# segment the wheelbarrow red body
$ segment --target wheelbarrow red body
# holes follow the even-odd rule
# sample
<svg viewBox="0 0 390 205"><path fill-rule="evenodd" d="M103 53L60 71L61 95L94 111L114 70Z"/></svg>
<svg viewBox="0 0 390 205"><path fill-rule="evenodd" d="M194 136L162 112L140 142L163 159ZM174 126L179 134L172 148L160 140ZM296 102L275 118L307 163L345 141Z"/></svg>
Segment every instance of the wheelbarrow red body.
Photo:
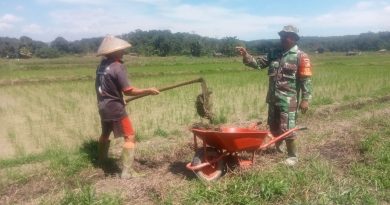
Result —
<svg viewBox="0 0 390 205"><path fill-rule="evenodd" d="M213 131L197 129L192 129L193 134L202 140L207 146L213 147L217 149L224 150L231 153L246 150L254 150L258 149L263 142L266 137L269 133L268 131L264 131L252 129L245 128L227 127L223 127L218 131Z"/></svg>
<svg viewBox="0 0 390 205"><path fill-rule="evenodd" d="M186 167L196 173L198 177L206 181L212 181L218 179L226 170L226 162L228 157L233 158L237 161L240 167L248 167L253 164L255 152L258 150L262 150L277 142L282 140L289 136L293 132L297 130L301 130L306 128L293 128L267 142L266 141L267 136L271 136L270 131L266 130L260 130L247 128L231 127L223 127L218 130L219 131L199 129L192 129L194 136L194 141L195 155L192 162L188 163ZM245 160L239 157L239 152L251 152L252 154L251 160ZM203 146L198 148L198 138L202 141Z"/></svg>

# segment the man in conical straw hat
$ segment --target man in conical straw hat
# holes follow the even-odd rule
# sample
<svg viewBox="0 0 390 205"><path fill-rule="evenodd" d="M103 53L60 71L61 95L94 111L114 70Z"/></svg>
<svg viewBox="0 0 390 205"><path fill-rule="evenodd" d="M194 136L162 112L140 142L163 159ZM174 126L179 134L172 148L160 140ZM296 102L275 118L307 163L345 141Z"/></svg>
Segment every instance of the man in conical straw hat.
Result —
<svg viewBox="0 0 390 205"><path fill-rule="evenodd" d="M123 165L121 177L126 179L129 178L141 176L133 169L132 165L134 160L135 138L135 133L130 120L125 109L125 104L123 100L123 95L132 96L147 94L157 95L160 92L155 88L140 89L130 85L127 76L127 72L122 60L125 49L132 47L128 42L108 34L103 40L97 52L97 56L103 56L102 60L96 71L96 75L95 88L97 96L99 113L100 114L102 131L99 141L98 149L99 157L99 163L102 164L106 161L110 142L109 137L112 131L115 137L124 137L124 143L121 157Z"/></svg>

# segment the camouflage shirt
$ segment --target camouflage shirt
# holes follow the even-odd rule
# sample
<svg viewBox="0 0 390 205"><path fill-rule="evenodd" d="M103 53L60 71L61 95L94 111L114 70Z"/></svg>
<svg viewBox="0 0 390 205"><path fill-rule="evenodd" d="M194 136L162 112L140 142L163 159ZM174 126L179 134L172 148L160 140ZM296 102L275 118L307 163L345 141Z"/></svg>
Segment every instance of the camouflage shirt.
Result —
<svg viewBox="0 0 390 205"><path fill-rule="evenodd" d="M265 57L255 58L248 54L243 59L243 63L246 65L256 69L262 69L268 67L269 85L266 103L273 104L280 106L290 106L291 98L309 100L312 98L311 67L310 61L307 54L299 50L297 44L288 51L284 53L280 52L271 52Z"/></svg>

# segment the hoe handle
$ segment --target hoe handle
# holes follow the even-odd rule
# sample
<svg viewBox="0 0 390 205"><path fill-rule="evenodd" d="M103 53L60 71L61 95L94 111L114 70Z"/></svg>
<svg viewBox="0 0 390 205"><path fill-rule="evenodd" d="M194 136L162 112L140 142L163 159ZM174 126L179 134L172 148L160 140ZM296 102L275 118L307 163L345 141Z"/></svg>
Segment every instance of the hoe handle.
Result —
<svg viewBox="0 0 390 205"><path fill-rule="evenodd" d="M199 83L204 82L204 80L203 78L199 78L197 79L193 79L195 80L188 81L173 85L165 87L158 89L160 92L172 89L183 86L195 83ZM149 94L144 94L142 95L130 97L126 99L125 100L126 104L127 103L133 100L147 96L151 95Z"/></svg>

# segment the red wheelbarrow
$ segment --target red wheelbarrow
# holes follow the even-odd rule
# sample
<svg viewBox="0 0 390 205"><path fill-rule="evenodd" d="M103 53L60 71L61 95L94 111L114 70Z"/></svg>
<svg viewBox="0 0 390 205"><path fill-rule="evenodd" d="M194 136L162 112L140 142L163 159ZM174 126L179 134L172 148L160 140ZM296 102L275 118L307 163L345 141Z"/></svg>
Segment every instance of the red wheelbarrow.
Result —
<svg viewBox="0 0 390 205"><path fill-rule="evenodd" d="M218 130L219 131L199 129L192 129L194 137L194 146L195 154L192 161L186 165L187 169L194 171L199 178L205 181L212 181L221 177L226 171L226 164L228 160L232 158L238 163L240 167L250 167L254 162L254 158L256 150L262 150L269 147L271 145L286 138L291 133L298 130L303 130L308 128L293 128L265 143L265 138L270 135L270 131L235 127L223 127ZM250 152L252 155L250 160L245 160L239 157L238 152ZM197 137L203 142L203 147L198 148Z"/></svg>

